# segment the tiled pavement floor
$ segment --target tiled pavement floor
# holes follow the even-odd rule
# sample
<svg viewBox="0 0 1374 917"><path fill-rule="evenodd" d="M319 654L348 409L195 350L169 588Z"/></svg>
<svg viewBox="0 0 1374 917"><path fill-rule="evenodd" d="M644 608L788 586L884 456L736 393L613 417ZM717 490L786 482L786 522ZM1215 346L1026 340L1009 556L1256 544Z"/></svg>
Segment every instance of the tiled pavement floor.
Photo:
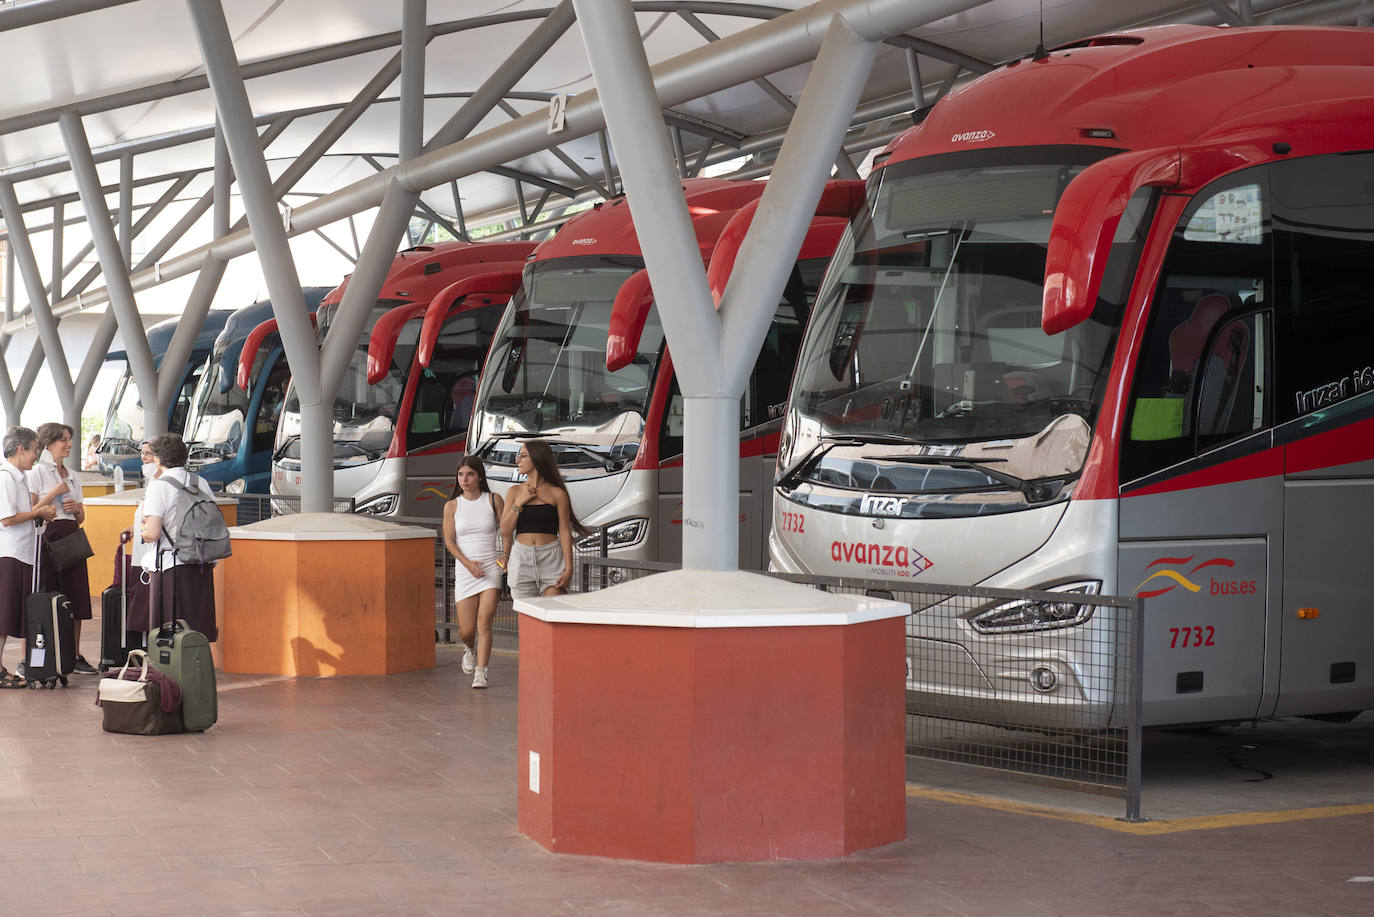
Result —
<svg viewBox="0 0 1374 917"><path fill-rule="evenodd" d="M0 915L226 915L681 914L1219 915L1374 914L1374 883L1351 880L1374 875L1374 815L1136 837L1092 825L918 798L908 799L908 841L832 861L683 867L549 854L517 832L515 782L517 657L508 651L493 658L491 689L471 691L454 648L441 647L436 670L396 676L293 680L221 675L220 723L205 734L147 738L103 734L93 678L74 678L72 687L53 691L0 691ZM13 670L18 650L12 639L3 662Z"/></svg>

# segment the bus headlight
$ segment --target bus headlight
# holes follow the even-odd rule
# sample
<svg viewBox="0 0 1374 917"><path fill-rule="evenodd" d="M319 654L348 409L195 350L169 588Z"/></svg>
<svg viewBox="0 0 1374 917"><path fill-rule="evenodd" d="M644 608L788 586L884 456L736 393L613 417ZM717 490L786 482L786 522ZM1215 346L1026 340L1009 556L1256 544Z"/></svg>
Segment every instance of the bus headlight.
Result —
<svg viewBox="0 0 1374 917"><path fill-rule="evenodd" d="M235 494L243 494L246 490L246 480L243 478L237 478L225 484L224 489L224 493Z"/></svg>
<svg viewBox="0 0 1374 917"><path fill-rule="evenodd" d="M354 512L358 514L379 515L387 515L393 512L396 507L398 494L383 494L356 506Z"/></svg>
<svg viewBox="0 0 1374 917"><path fill-rule="evenodd" d="M970 620L971 626L981 633L1000 633L1038 631L1074 626L1084 623L1092 617L1096 606L1066 600L1060 601L1015 601L1004 603L980 613ZM1100 581L1079 581L1055 586L1043 591L1097 595L1101 587Z"/></svg>
<svg viewBox="0 0 1374 917"><path fill-rule="evenodd" d="M606 537L606 550L628 547L638 544L643 540L648 528L648 518L634 518L612 524L604 529ZM602 534L600 529L579 539L576 544L577 551L584 553L598 552L602 550Z"/></svg>

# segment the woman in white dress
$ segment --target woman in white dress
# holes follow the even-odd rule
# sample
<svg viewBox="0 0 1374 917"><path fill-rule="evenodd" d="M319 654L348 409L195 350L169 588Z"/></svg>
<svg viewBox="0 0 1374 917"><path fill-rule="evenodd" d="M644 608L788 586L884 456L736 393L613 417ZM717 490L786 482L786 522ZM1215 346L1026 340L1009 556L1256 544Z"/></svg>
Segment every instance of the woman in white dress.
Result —
<svg viewBox="0 0 1374 917"><path fill-rule="evenodd" d="M465 455L458 465L453 495L444 507L443 531L446 548L455 558L455 599L460 638L465 645L462 665L464 673L473 675L472 688L488 687L488 666L492 648L492 625L501 589L501 568L498 563L498 545L499 521L504 508L502 498L490 491L482 461L474 455Z"/></svg>

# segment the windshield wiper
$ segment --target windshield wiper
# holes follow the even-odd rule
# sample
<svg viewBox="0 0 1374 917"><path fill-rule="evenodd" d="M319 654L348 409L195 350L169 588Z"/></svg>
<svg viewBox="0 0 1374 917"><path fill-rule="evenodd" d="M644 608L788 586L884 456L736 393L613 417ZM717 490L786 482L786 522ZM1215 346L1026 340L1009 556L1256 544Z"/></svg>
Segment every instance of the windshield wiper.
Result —
<svg viewBox="0 0 1374 917"><path fill-rule="evenodd" d="M301 439L300 433L288 436L278 448L274 452L272 458L274 462L284 458L286 452L290 447Z"/></svg>
<svg viewBox="0 0 1374 917"><path fill-rule="evenodd" d="M598 452L586 446L573 442L562 440L554 440L560 444L567 446L580 452L591 458L599 464L609 473L617 471L624 467L626 460L618 461L603 453Z"/></svg>
<svg viewBox="0 0 1374 917"><path fill-rule="evenodd" d="M499 441L523 437L532 435L528 432L501 432L492 434L483 441L477 448L474 454L479 458L484 459L487 454L492 450Z"/></svg>
<svg viewBox="0 0 1374 917"><path fill-rule="evenodd" d="M837 445L856 446L879 444L909 445L915 443L912 439L898 434L884 433L871 433L840 436L821 436L820 441L776 477L774 482L775 486L786 488L799 481L801 474Z"/></svg>
<svg viewBox="0 0 1374 917"><path fill-rule="evenodd" d="M916 455L888 455L879 457L865 456L865 460L909 464L939 465L978 471L996 481L1021 492L1029 503L1039 503L1052 499L1057 493L1057 489L1052 487L1049 482L1066 483L1076 478L1077 474L1060 477L1031 480L1018 477L997 469L986 467L986 463L1003 463L1008 459L997 457L984 457L972 458L956 456Z"/></svg>

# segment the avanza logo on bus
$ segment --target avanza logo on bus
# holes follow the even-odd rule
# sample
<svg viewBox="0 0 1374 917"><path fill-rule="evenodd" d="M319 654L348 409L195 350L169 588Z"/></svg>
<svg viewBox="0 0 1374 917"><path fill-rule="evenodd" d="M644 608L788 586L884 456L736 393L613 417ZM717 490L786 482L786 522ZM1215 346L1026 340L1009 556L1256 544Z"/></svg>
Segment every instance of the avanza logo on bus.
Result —
<svg viewBox="0 0 1374 917"><path fill-rule="evenodd" d="M850 563L865 566L871 569L892 569L898 577L919 575L932 567L933 562L916 549L901 545L837 541L831 544L831 559L837 563Z"/></svg>
<svg viewBox="0 0 1374 917"><path fill-rule="evenodd" d="M1214 557L1194 565L1186 575L1167 566L1152 572L1136 587L1135 593L1138 598L1150 598L1162 595L1180 586L1195 594L1201 592L1204 587L1190 578L1205 569L1215 567L1234 568L1234 560L1223 557ZM1258 592L1256 580L1219 580L1209 573L1207 587L1212 596L1251 594ZM1185 557L1160 557L1146 565L1146 570L1161 565L1180 566L1192 563L1196 555ZM1168 584L1145 590L1145 586L1157 579L1168 580Z"/></svg>

